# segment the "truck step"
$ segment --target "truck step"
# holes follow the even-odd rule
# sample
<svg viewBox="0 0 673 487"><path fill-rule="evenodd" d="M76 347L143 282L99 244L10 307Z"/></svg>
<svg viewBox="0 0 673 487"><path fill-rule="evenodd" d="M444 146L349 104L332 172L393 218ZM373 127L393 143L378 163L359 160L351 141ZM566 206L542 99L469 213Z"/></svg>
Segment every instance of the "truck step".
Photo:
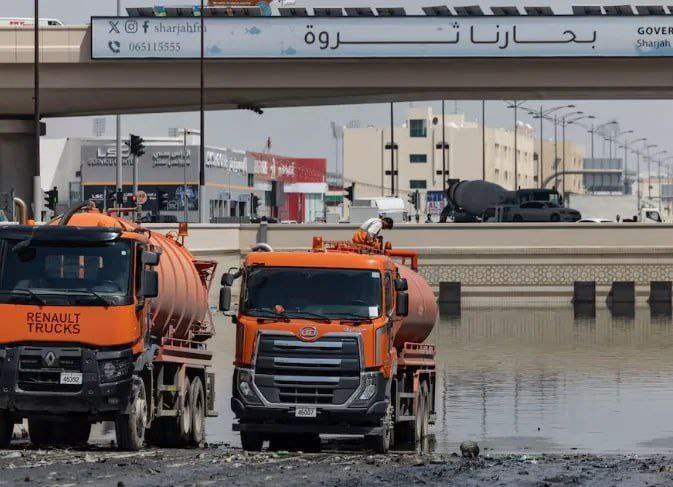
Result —
<svg viewBox="0 0 673 487"><path fill-rule="evenodd" d="M178 414L177 410L158 410L155 415L157 417L176 417L179 415Z"/></svg>
<svg viewBox="0 0 673 487"><path fill-rule="evenodd" d="M411 393L407 392L402 392L398 393L399 398L406 399L411 399L415 398L416 394L412 392Z"/></svg>
<svg viewBox="0 0 673 487"><path fill-rule="evenodd" d="M215 410L209 410L206 412L206 416L209 417L217 417L219 416L219 412Z"/></svg>
<svg viewBox="0 0 673 487"><path fill-rule="evenodd" d="M401 415L403 416L399 416L396 418L396 422L400 422L415 421L415 419L416 419L414 415Z"/></svg>

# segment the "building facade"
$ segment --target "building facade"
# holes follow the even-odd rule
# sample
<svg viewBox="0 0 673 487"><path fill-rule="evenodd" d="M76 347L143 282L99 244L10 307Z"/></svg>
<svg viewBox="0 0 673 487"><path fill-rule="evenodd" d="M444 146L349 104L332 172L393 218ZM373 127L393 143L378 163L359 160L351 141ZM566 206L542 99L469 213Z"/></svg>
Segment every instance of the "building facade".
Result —
<svg viewBox="0 0 673 487"><path fill-rule="evenodd" d="M543 155L542 164L543 170L541 178L543 183L547 181L546 188L556 187L561 194L573 193L577 194L585 192L585 177L581 174L572 174L562 175L563 171L581 171L585 166L585 147L568 140L564 141L543 140ZM539 153L539 138L537 144ZM539 161L536 162L539 167Z"/></svg>
<svg viewBox="0 0 673 487"><path fill-rule="evenodd" d="M412 109L408 113L404 125L394 127L391 146L391 127L344 128L343 149L343 177L345 187L355 182L355 198L389 196L394 182L395 193L406 200L409 194L417 190L422 194L420 212L436 212L442 205L433 205L432 200L440 198L444 179L482 179L485 171L486 179L509 189L515 189L514 163L515 159L515 139L513 130L486 127L484 138L480 124L466 120L463 114L445 116L443 136L441 115L434 114L431 109ZM531 126L519 124L516 139L518 187L532 187L536 186L535 141ZM394 181L391 171L391 155L394 159L395 170Z"/></svg>
<svg viewBox="0 0 673 487"><path fill-rule="evenodd" d="M323 195L325 191L326 159L296 158L267 154L262 157L242 150L205 146L205 183L200 195L200 142L198 134L186 137L144 138L145 152L137 161L138 189L146 194L148 200L142 204L142 213L158 219L208 223L244 222L255 216L272 215L284 220L315 221L324 216ZM110 206L116 185L116 145L114 140L102 138L71 138L67 139L42 139L44 180L50 180L48 187L58 187L61 209L82 200L93 200L101 209ZM125 204L130 205L133 194L133 160L126 145L122 145L123 186ZM316 182L318 186L302 184Z"/></svg>

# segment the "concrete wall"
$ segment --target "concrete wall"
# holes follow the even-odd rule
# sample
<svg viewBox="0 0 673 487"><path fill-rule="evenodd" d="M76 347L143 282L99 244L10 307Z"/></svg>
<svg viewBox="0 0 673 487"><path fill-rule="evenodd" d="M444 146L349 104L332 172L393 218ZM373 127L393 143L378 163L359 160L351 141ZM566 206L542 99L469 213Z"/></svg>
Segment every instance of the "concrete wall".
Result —
<svg viewBox="0 0 673 487"><path fill-rule="evenodd" d="M644 296L650 281L673 280L673 245L670 240L673 225L619 224L601 224L565 225L543 224L418 225L408 224L386 233L386 238L398 247L418 250L420 257L420 271L435 288L441 281L458 281L462 283L465 297L485 300L500 297L513 301L558 298L566 301L570 299L573 282L577 280L596 280L600 293L605 294L613 281L636 281L640 296ZM230 266L237 265L241 256L246 254L257 239L259 225L192 225L186 243L197 257L217 260L220 264L218 276ZM328 240L349 240L355 229L353 225L269 225L268 243L277 250L308 249L314 236L319 235ZM163 231L173 228L169 225L150 225L153 229Z"/></svg>

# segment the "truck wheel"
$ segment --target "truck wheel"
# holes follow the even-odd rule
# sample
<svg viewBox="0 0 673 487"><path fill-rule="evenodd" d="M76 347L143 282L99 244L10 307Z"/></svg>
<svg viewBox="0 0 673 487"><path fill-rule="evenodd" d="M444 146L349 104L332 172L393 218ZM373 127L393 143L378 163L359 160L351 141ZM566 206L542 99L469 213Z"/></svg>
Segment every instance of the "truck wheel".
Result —
<svg viewBox="0 0 673 487"><path fill-rule="evenodd" d="M391 439L391 429L392 428L385 426L384 432L379 435L365 435L365 447L372 450L376 453L383 454L388 453L390 447Z"/></svg>
<svg viewBox="0 0 673 487"><path fill-rule="evenodd" d="M14 421L5 411L0 414L0 448L6 448L10 445L13 435Z"/></svg>
<svg viewBox="0 0 673 487"><path fill-rule="evenodd" d="M181 409L179 413L177 424L178 428L178 435L181 445L182 446L190 443L192 426L193 417L191 403L191 396L190 381L186 377L185 390L185 394Z"/></svg>
<svg viewBox="0 0 673 487"><path fill-rule="evenodd" d="M58 440L56 432L56 424L50 421L37 419L28 419L29 438L32 444L36 446L45 446L55 444Z"/></svg>
<svg viewBox="0 0 673 487"><path fill-rule="evenodd" d="M263 445L264 439L259 433L246 431L241 431L240 436L242 447L245 451L261 451Z"/></svg>
<svg viewBox="0 0 673 487"><path fill-rule="evenodd" d="M189 397L192 420L191 427L190 444L194 446L200 445L205 440L205 394L201 379L199 377L195 377L189 389Z"/></svg>
<svg viewBox="0 0 673 487"><path fill-rule="evenodd" d="M420 433L421 435L421 439L425 438L428 434L429 430L429 420L430 412L429 397L429 393L428 389L427 382L424 382L421 387L421 395L423 398L423 415L421 421L421 429Z"/></svg>
<svg viewBox="0 0 673 487"><path fill-rule="evenodd" d="M415 443L417 444L421 442L423 437L423 419L426 415L426 409L425 396L421 387L419 390L418 399L418 403L416 415L414 423L415 427L414 435Z"/></svg>
<svg viewBox="0 0 673 487"><path fill-rule="evenodd" d="M118 447L123 450L138 451L143 445L144 441L148 410L144 381L139 377L135 377L132 390L133 397L130 405L128 414L118 414L115 418L115 428Z"/></svg>

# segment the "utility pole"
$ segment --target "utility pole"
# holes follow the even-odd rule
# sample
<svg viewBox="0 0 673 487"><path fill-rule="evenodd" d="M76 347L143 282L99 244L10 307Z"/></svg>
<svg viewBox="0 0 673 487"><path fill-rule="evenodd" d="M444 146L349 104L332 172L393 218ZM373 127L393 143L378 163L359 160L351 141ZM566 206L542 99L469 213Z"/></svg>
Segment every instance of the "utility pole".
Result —
<svg viewBox="0 0 673 487"><path fill-rule="evenodd" d="M115 207L122 207L123 191L123 167L121 135L121 117L118 113L116 116L116 190ZM117 17L121 16L121 0L117 0Z"/></svg>
<svg viewBox="0 0 673 487"><path fill-rule="evenodd" d="M482 100L482 180L486 181L486 144L485 140L486 124L486 100Z"/></svg>
<svg viewBox="0 0 673 487"><path fill-rule="evenodd" d="M539 165L539 187L543 189L543 182L544 178L543 176L544 172L543 163L543 126L544 116L543 107L541 104L539 113L540 121L540 142Z"/></svg>
<svg viewBox="0 0 673 487"><path fill-rule="evenodd" d="M34 133L34 146L35 158L33 170L33 209L35 221L41 221L42 217L42 204L41 171L40 138L41 134L40 113L40 53L39 30L39 0L34 0Z"/></svg>
<svg viewBox="0 0 673 487"><path fill-rule="evenodd" d="M204 98L205 84L204 74L205 54L205 17L204 0L200 0L200 27L201 31L200 44L200 144L199 177L199 223L204 219L202 217L205 213L205 169L206 165L205 156L205 102Z"/></svg>
<svg viewBox="0 0 673 487"><path fill-rule="evenodd" d="M445 122L445 100L442 100L442 192L443 190L442 196L444 202L446 195L446 145Z"/></svg>
<svg viewBox="0 0 673 487"><path fill-rule="evenodd" d="M390 141L391 159L390 163L391 165L391 196L395 196L395 167L394 158L395 154L394 129L394 112L393 101L390 104L390 119L391 143Z"/></svg>
<svg viewBox="0 0 673 487"><path fill-rule="evenodd" d="M518 190L518 128L518 105L519 101L515 100L513 106L514 104L514 191Z"/></svg>

